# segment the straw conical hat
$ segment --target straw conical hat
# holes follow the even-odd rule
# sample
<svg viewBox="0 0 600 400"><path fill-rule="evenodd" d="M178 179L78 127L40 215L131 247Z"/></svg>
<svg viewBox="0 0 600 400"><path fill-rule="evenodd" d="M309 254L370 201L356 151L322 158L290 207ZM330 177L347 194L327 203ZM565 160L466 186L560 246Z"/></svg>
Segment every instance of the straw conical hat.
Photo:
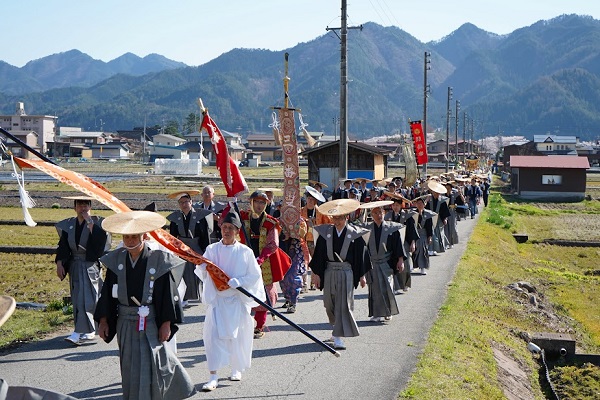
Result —
<svg viewBox="0 0 600 400"><path fill-rule="evenodd" d="M166 218L159 214L148 211L130 211L111 215L102 221L102 228L106 231L115 234L131 234L129 235L147 233L163 227L166 223Z"/></svg>
<svg viewBox="0 0 600 400"><path fill-rule="evenodd" d="M360 209L372 209L380 207L384 207L393 204L393 201L389 200L378 200L380 201L376 201L364 203L359 206Z"/></svg>
<svg viewBox="0 0 600 400"><path fill-rule="evenodd" d="M436 181L432 180L429 180L427 184L428 189L434 192L441 194L446 194L447 190L444 185Z"/></svg>
<svg viewBox="0 0 600 400"><path fill-rule="evenodd" d="M0 327L5 323L15 310L16 304L15 299L9 296L2 295L0 298Z"/></svg>
<svg viewBox="0 0 600 400"><path fill-rule="evenodd" d="M337 199L325 203L319 206L318 209L320 213L330 216L334 216L345 215L355 211L359 208L360 202L356 200L350 199Z"/></svg>
<svg viewBox="0 0 600 400"><path fill-rule="evenodd" d="M411 203L411 201L400 194L398 193L386 191L384 191L384 195L387 197L389 197L395 200L400 200L403 202L407 203Z"/></svg>
<svg viewBox="0 0 600 400"><path fill-rule="evenodd" d="M265 188L260 188L256 189L259 191L266 192L279 192L282 190L278 188L271 188L267 187Z"/></svg>
<svg viewBox="0 0 600 400"><path fill-rule="evenodd" d="M90 201L95 199L89 196L79 195L75 195L77 196L66 196L61 198L71 200L75 200Z"/></svg>
<svg viewBox="0 0 600 400"><path fill-rule="evenodd" d="M307 193L309 194L317 200L321 202L325 202L326 200L323 195L314 188L310 186L306 186L305 188Z"/></svg>
<svg viewBox="0 0 600 400"><path fill-rule="evenodd" d="M184 190L182 191L178 191L167 195L167 198L172 199L177 199L177 200L186 195L190 197L190 198L197 195L202 191L198 190Z"/></svg>
<svg viewBox="0 0 600 400"><path fill-rule="evenodd" d="M309 180L309 184L313 186L318 184L319 185L322 187L328 188L327 187L329 186L325 184L325 183L314 180Z"/></svg>

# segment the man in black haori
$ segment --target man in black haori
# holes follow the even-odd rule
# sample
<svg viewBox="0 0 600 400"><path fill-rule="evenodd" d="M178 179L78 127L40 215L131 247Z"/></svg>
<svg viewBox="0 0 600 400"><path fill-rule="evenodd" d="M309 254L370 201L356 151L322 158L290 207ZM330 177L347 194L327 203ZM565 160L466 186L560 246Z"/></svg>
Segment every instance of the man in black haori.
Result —
<svg viewBox="0 0 600 400"><path fill-rule="evenodd" d="M116 334L118 346L124 399L133 400L176 400L190 397L195 391L191 379L169 346L164 345L178 330L176 323L182 322L182 312L177 289L185 267L185 262L172 254L159 250L152 250L144 240L144 234L161 228L167 222L163 216L149 211L132 211L112 215L104 220L103 227L108 232L123 235L123 246L101 257L100 262L106 269L106 277L94 317L99 324L98 333L108 344Z"/></svg>
<svg viewBox="0 0 600 400"><path fill-rule="evenodd" d="M220 228L218 224L218 219L221 213L226 205L222 203L214 201L214 188L209 185L205 185L202 189L201 193L202 201L194 204L193 207L196 209L200 209L209 210L213 213L212 218L213 221L212 226L212 231L210 234L210 243L216 243L221 239L221 235ZM207 223L210 223L210 218L206 216ZM210 224L208 228L211 228Z"/></svg>
<svg viewBox="0 0 600 400"><path fill-rule="evenodd" d="M358 336L359 332L356 322L352 313L354 306L354 290L360 284L363 288L366 284L365 275L372 267L363 235L368 234L369 230L348 224L348 214L355 212L360 204L357 200L339 199L322 204L319 209L322 213L333 218L333 224L318 225L315 229L319 235L316 243L314 255L309 265L313 272L315 285L323 290L323 297L324 305L330 323L333 327L332 340L335 349L346 349L342 338Z"/></svg>
<svg viewBox="0 0 600 400"><path fill-rule="evenodd" d="M417 232L419 236L412 257L413 265L414 269L420 269L421 275L426 275L426 269L429 269L429 257L428 248L432 241L433 233L433 220L438 217L436 213L425 209L425 202L429 195L424 195L413 200L413 204L416 205L418 214L416 226Z"/></svg>
<svg viewBox="0 0 600 400"><path fill-rule="evenodd" d="M365 275L368 287L368 305L370 322L382 322L391 320L393 315L398 315L398 306L394 294L393 287L394 281L393 276L403 271L406 257L404 250L402 234L405 225L396 222L384 221L384 207L393 204L392 200L364 203L361 207L369 210L373 221L366 224L365 228L369 229L368 247L372 265L372 269Z"/></svg>
<svg viewBox="0 0 600 400"><path fill-rule="evenodd" d="M450 211L448 205L448 198L444 195L447 191L445 187L440 183L434 180L427 181L427 187L431 193L431 197L428 202L426 208L438 214L437 222L433 227L433 237L432 242L429 247L429 255L436 255L445 251L448 246L448 240L445 235L444 228L450 215Z"/></svg>
<svg viewBox="0 0 600 400"><path fill-rule="evenodd" d="M68 273L75 329L65 340L71 343L78 345L83 342L95 339L95 325L93 317L102 284L98 260L110 246L109 235L101 228L102 218L91 215L91 197L83 196L73 196L64 198L74 200L74 206L77 216L63 220L55 225L60 238L55 259L57 270L57 275L62 281Z"/></svg>
<svg viewBox="0 0 600 400"><path fill-rule="evenodd" d="M169 229L170 234L182 241L197 253L201 255L210 243L210 236L214 228L213 215L212 211L205 209L197 209L192 206L192 196L196 195L201 192L197 190L188 190L172 193L166 197L177 200L180 210L173 212L167 216L167 220L170 222ZM186 286L185 294L181 304L186 308L189 300L197 300L201 299L202 287L202 283L198 276L194 274L195 266L192 262L186 262L183 278Z"/></svg>
<svg viewBox="0 0 600 400"><path fill-rule="evenodd" d="M386 192L386 197L392 201L391 210L387 212L384 218L386 221L390 221L400 223L405 226L404 239L404 251L407 256L404 261L404 267L402 271L394 275L394 294L399 294L402 292L407 292L411 287L412 280L411 277L411 272L413 268L412 254L415 250L417 241L419 237L416 228L416 218L417 212L414 208L409 208L411 201L401 195L396 193Z"/></svg>
<svg viewBox="0 0 600 400"><path fill-rule="evenodd" d="M454 181L449 181L444 184L447 190L448 204L450 215L447 220L447 224L444 226L444 230L448 243L449 248L452 248L454 245L459 243L458 231L457 227L458 215L457 211L459 206L464 206L464 196L458 190L454 188Z"/></svg>

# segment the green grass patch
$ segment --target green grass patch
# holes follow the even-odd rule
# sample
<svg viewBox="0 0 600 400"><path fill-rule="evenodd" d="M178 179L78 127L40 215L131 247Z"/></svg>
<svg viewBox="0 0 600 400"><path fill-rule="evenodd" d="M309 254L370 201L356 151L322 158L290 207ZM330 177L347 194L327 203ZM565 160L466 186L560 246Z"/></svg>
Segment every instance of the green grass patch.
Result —
<svg viewBox="0 0 600 400"><path fill-rule="evenodd" d="M575 234L586 227L562 210L539 210L530 203L507 203L499 196L492 197L470 239L467 250L460 261L446 301L432 330L416 371L400 398L417 399L504 399L491 346L500 347L528 371L529 381L535 398L543 398L538 363L526 349L526 343L518 333L551 332L569 320L579 349L591 353L600 353L600 315L596 310L600 300L600 280L597 275L597 261L600 254L597 248L564 247L529 243L517 244L511 234L517 229L530 233L556 233L568 218L567 225ZM519 298L506 286L517 281L528 281L538 289L540 295L550 303L559 317L559 322L554 321L542 312L529 312L525 306L528 300ZM576 394L568 398L585 398L590 386L578 386L586 380L571 378L566 375L563 389ZM590 372L573 372L585 377ZM511 224L511 229L506 228L505 224Z"/></svg>

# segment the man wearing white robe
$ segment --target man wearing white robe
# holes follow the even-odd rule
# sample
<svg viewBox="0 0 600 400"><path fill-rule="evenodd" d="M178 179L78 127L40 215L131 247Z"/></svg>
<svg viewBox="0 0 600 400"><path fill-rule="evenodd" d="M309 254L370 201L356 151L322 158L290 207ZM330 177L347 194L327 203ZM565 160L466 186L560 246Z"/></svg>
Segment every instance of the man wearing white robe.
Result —
<svg viewBox="0 0 600 400"><path fill-rule="evenodd" d="M261 300L265 300L264 286L261 271L251 248L237 241L236 238L241 227L241 221L236 213L230 212L223 221L221 227L222 240L208 246L203 256L212 262L230 277L228 289L219 291L210 277L204 264L197 267L196 272L204 282L203 299L208 306L204 325L203 336L208 367L211 379L201 388L205 391L211 391L217 388L218 384L217 370L229 364L232 369L230 380L235 381L241 380L241 373L251 365L254 322L250 314L250 309L258 304L235 288L241 286Z"/></svg>

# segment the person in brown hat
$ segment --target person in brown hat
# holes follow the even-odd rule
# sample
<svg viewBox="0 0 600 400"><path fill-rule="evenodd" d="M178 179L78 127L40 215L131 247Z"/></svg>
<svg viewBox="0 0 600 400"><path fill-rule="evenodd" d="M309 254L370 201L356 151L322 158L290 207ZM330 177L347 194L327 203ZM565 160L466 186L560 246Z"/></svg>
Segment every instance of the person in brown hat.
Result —
<svg viewBox="0 0 600 400"><path fill-rule="evenodd" d="M228 289L219 291L207 272L205 264L197 266L197 271L205 282L203 295L207 308L203 332L203 338L210 378L208 382L202 386L202 391L212 391L218 387L218 370L230 365L232 371L230 377L230 381L240 381L243 371L250 367L253 347L253 328L254 322L250 314L252 307L257 305L253 300L235 289L241 286L261 300L265 299L264 285L261 271L252 249L236 240L242 227L240 218L236 212L228 212L221 221L222 240L207 247L204 257L219 266L230 279Z"/></svg>
<svg viewBox="0 0 600 400"><path fill-rule="evenodd" d="M174 192L166 197L177 200L179 208L179 210L171 213L166 217L169 222L169 230L170 234L179 239L194 250L197 254L202 254L206 248L210 243L210 236L214 227L214 221L212 211L205 209L197 209L192 206L192 197L200 193L199 189ZM202 282L194 273L195 265L187 261L183 277L186 287L185 295L182 301L182 306L187 307L190 300L200 300L202 291Z"/></svg>
<svg viewBox="0 0 600 400"><path fill-rule="evenodd" d="M317 287L323 290L323 296L324 304L329 321L333 328L331 339L335 349L346 349L342 338L358 336L359 332L356 322L352 313L354 302L353 298L354 290L360 284L363 288L366 284L365 274L372 268L366 244L362 236L370 231L360 227L348 224L348 214L352 213L357 210L360 204L357 200L339 199L325 203L318 207L320 211L332 218L333 224L320 225L315 228L319 235L317 240L313 257L309 265L314 274L314 281Z"/></svg>
<svg viewBox="0 0 600 400"><path fill-rule="evenodd" d="M130 211L112 215L103 221L102 226L108 232L123 235L123 247L112 251L100 258L101 265L106 268L106 277L94 316L98 324L98 335L109 344L116 334L119 350L119 355L124 399L183 399L191 396L195 391L192 381L174 353L165 344L177 331L177 324L182 322L182 309L179 301L177 288L185 268L185 261L170 253L160 250L152 250L144 240L145 234L162 228L167 221L159 214L147 211Z"/></svg>
<svg viewBox="0 0 600 400"><path fill-rule="evenodd" d="M65 340L76 345L95 339L95 325L93 317L102 284L98 260L110 246L111 242L108 234L101 228L102 217L92 216L92 198L85 196L71 196L65 198L73 200L76 217L68 218L56 224L56 228L60 238L55 259L57 276L62 280L68 275L71 300L73 307L73 313L75 329Z"/></svg>
<svg viewBox="0 0 600 400"><path fill-rule="evenodd" d="M393 289L395 275L403 271L404 267L404 261L407 257L404 251L403 240L400 230L404 228L402 224L384 220L384 207L393 204L393 200L364 203L361 207L369 210L373 221L366 224L365 228L371 231L368 241L368 247L373 268L367 272L366 277L368 288L368 311L371 322L382 322L391 320L393 315L397 315L399 312Z"/></svg>

